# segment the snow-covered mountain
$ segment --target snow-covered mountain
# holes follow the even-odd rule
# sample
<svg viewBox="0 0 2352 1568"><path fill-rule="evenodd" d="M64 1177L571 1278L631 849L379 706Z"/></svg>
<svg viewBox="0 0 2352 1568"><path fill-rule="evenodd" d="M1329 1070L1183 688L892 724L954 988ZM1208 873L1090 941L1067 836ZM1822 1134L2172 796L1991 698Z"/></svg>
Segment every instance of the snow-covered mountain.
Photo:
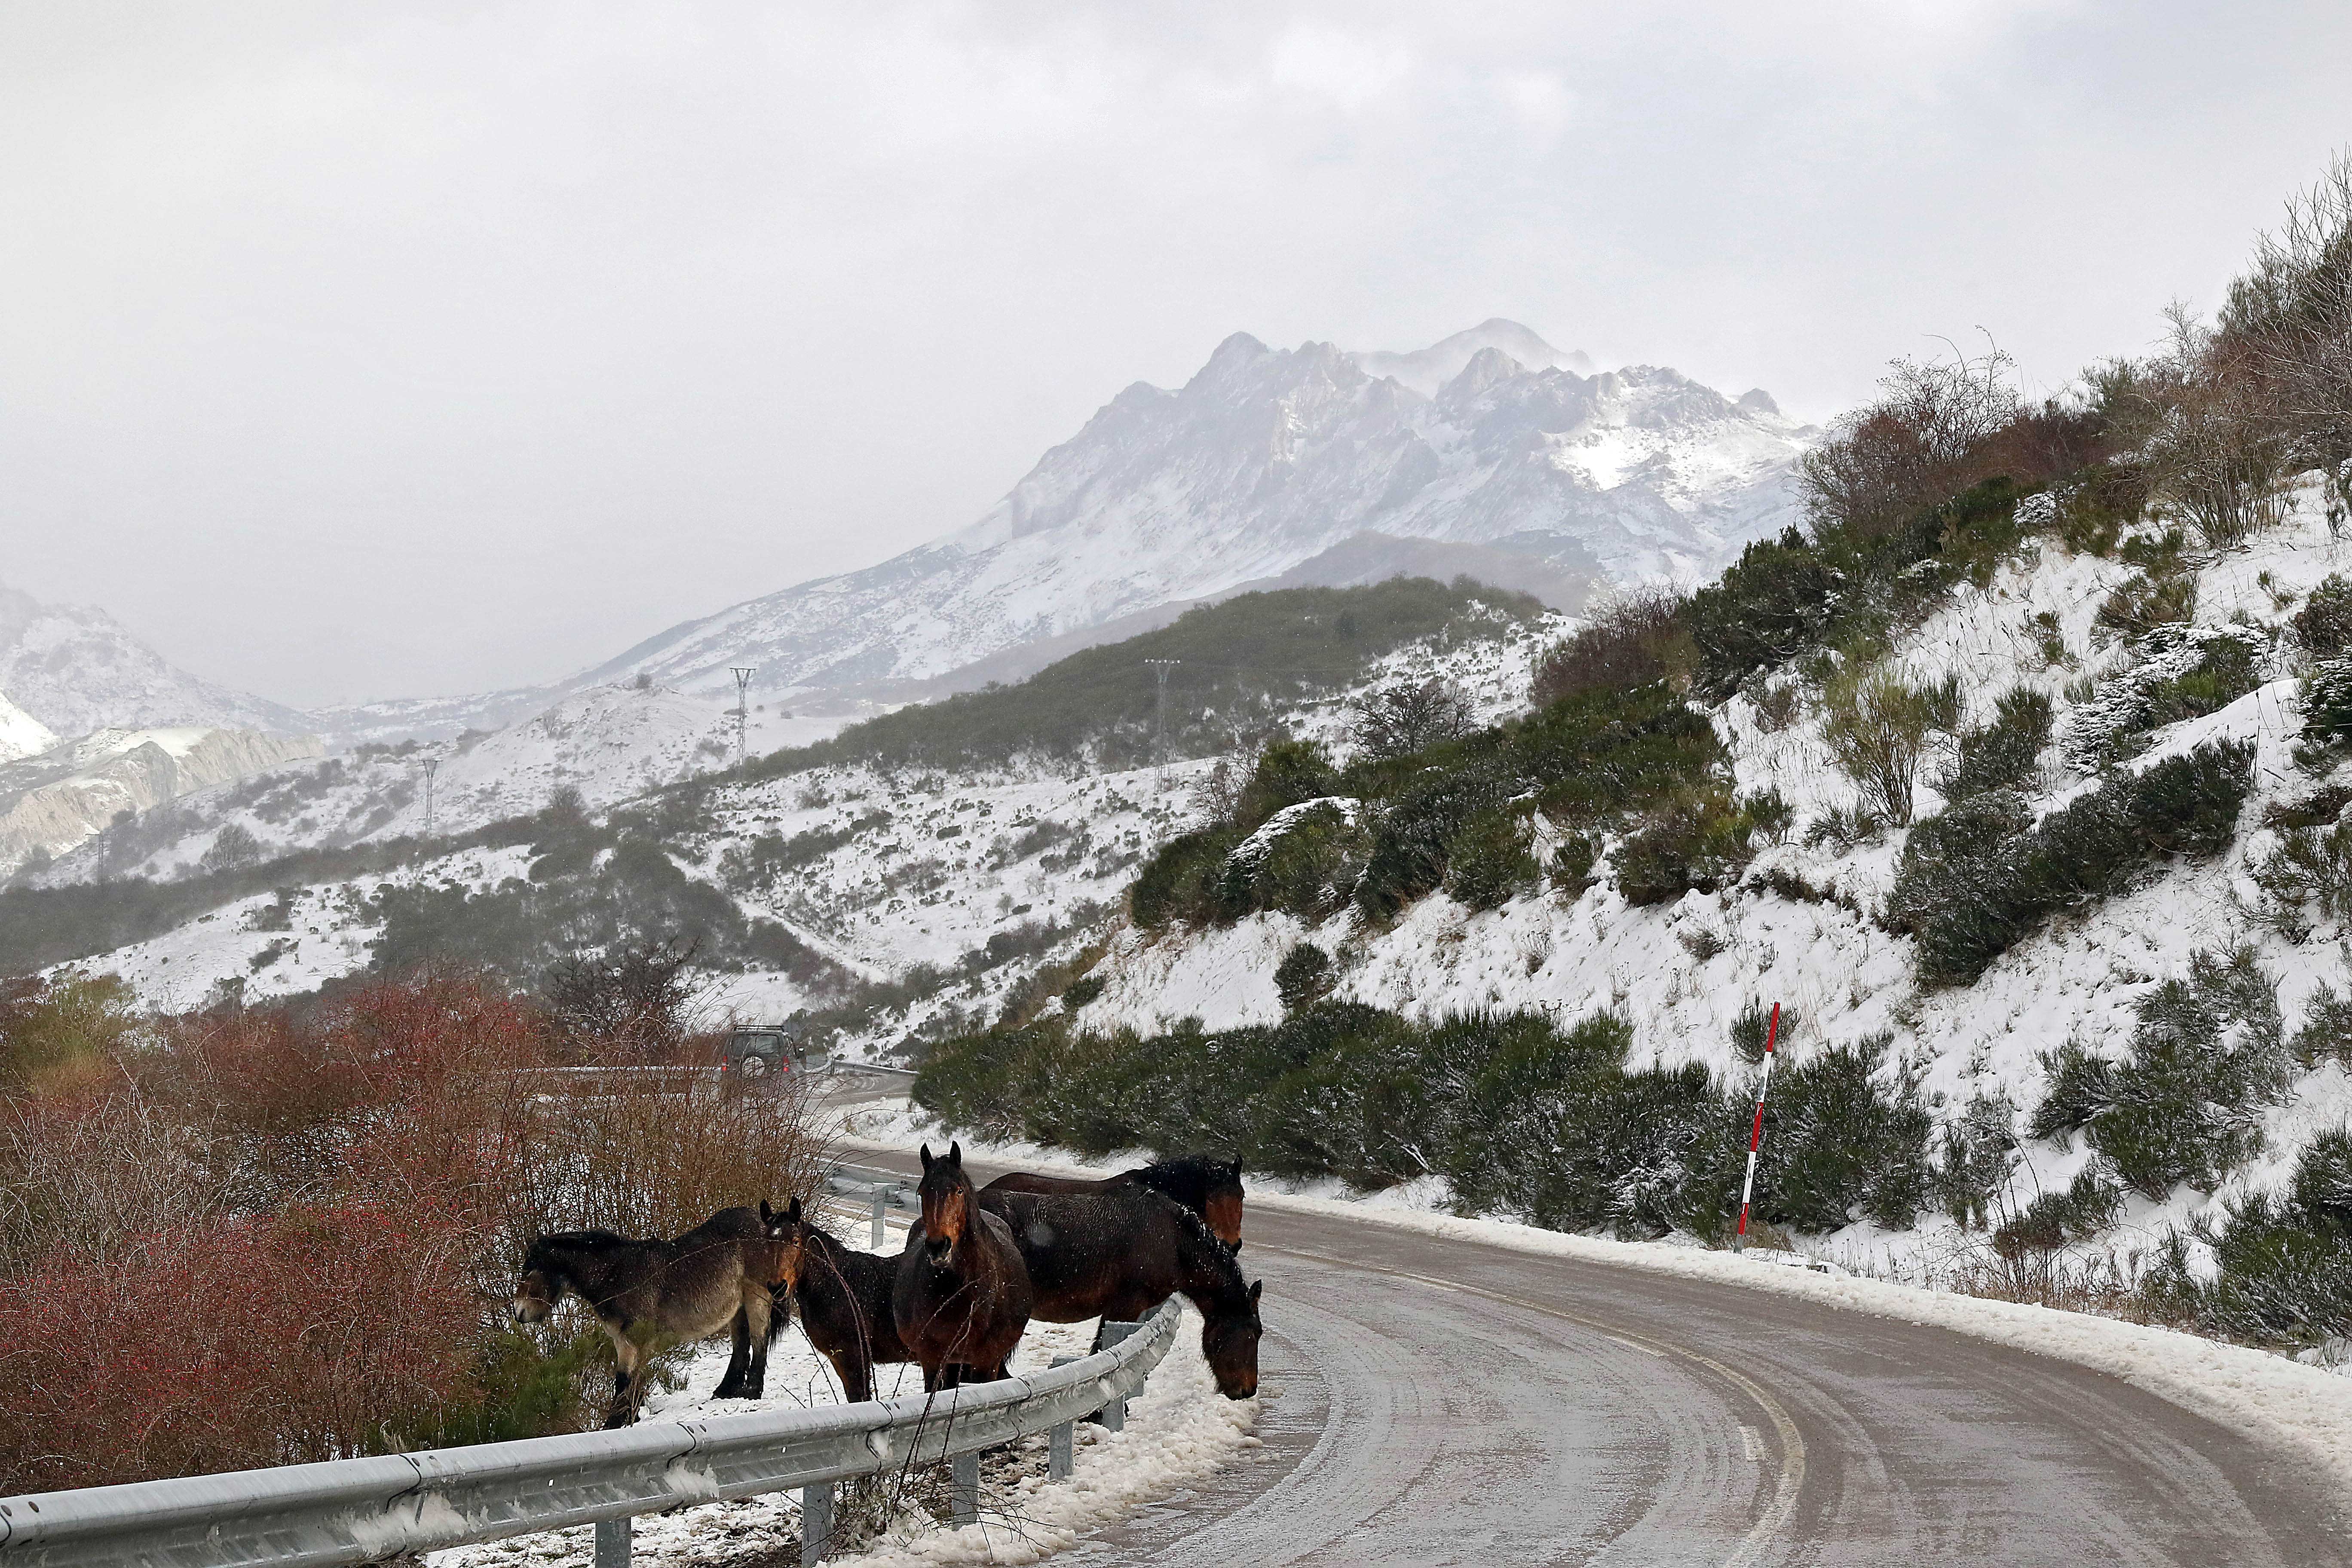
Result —
<svg viewBox="0 0 2352 1568"><path fill-rule="evenodd" d="M0 584L0 695L58 736L79 736L103 730L190 726L264 731L290 735L307 734L315 728L306 715L265 699L218 686L180 670L101 609L47 605Z"/></svg>
<svg viewBox="0 0 2352 1568"><path fill-rule="evenodd" d="M0 764L37 754L57 744L57 736L45 726L11 702L4 694L0 694Z"/></svg>
<svg viewBox="0 0 2352 1568"><path fill-rule="evenodd" d="M318 757L322 750L316 739L200 726L102 730L26 758L0 764L0 874L12 869L30 857L63 855L100 832L121 812L138 813L192 792L217 786L289 761Z"/></svg>
<svg viewBox="0 0 2352 1568"><path fill-rule="evenodd" d="M1235 333L1181 389L1129 385L974 524L868 569L791 587L657 635L579 679L583 685L643 673L684 690L726 690L729 665L756 664L761 691L903 691L1026 644L1057 638L1064 652L1101 626L1129 636L1139 615L1281 577L1367 533L1479 548L1498 576L1517 562L1547 583L1708 576L1745 542L1793 519L1792 465L1813 437L1757 391L1734 401L1668 368L1639 366L1588 374L1585 356L1556 351L1527 328L1498 320L1410 354L1353 354L1322 342L1283 351Z"/></svg>

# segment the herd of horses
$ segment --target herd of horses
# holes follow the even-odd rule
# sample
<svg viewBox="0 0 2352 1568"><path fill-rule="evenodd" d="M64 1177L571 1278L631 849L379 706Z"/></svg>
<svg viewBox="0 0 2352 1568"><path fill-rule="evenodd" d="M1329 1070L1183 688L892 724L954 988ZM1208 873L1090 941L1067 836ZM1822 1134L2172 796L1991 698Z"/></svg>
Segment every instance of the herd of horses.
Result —
<svg viewBox="0 0 2352 1568"><path fill-rule="evenodd" d="M1030 1321L1138 1321L1170 1296L1183 1295L1202 1317L1202 1350L1222 1394L1238 1400L1256 1394L1262 1282L1246 1282L1238 1263L1244 1192L1239 1163L1193 1154L1090 1182L1014 1173L975 1189L957 1142L941 1157L922 1146L921 1213L897 1257L852 1250L825 1232L794 1195L783 1209L731 1207L676 1239L635 1239L595 1230L545 1235L530 1244L511 1307L519 1321L541 1321L568 1290L591 1307L616 1350L615 1389L605 1426L633 1423L642 1399L645 1360L657 1348L731 1331L734 1349L715 1396L761 1397L770 1344L796 1313L811 1343L833 1364L847 1401L872 1399L876 1365L919 1363L927 1392L1007 1376L1013 1350Z"/></svg>

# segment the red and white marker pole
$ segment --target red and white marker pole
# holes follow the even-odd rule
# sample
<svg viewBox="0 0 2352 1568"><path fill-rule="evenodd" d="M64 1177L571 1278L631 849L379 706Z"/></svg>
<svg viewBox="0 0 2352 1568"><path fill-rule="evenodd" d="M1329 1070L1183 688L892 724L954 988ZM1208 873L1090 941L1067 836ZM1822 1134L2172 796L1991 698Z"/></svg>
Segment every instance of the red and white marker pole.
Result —
<svg viewBox="0 0 2352 1568"><path fill-rule="evenodd" d="M1748 1157L1735 1250L1744 1250L1744 1239L1748 1226L1759 1154L1766 1094L1776 1054L1777 1026L1780 1005L1777 1001L1772 1007L1763 1057L1763 1073L1759 1082L1752 1127L1750 1149Z"/></svg>

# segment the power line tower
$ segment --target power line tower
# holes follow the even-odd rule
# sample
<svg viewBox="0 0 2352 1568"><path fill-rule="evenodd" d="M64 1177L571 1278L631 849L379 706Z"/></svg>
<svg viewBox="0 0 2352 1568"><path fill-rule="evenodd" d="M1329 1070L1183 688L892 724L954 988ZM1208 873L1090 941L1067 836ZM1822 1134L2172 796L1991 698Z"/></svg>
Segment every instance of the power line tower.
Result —
<svg viewBox="0 0 2352 1568"><path fill-rule="evenodd" d="M425 837L429 839L434 835L435 796L435 780L439 760L428 758L423 763L425 784Z"/></svg>
<svg viewBox="0 0 2352 1568"><path fill-rule="evenodd" d="M1152 668L1156 676L1154 747L1155 754L1164 754L1165 714L1166 692L1171 673L1182 660L1165 658L1146 658L1143 663Z"/></svg>
<svg viewBox="0 0 2352 1568"><path fill-rule="evenodd" d="M748 686L756 670L756 667L730 667L739 689L739 700L737 716L739 769L744 765L747 758L747 711Z"/></svg>

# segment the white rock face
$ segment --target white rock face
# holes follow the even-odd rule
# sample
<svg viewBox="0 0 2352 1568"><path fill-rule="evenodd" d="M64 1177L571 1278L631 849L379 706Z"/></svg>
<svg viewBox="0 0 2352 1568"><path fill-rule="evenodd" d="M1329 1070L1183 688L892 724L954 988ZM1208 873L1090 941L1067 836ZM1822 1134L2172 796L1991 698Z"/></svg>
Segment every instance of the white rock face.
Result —
<svg viewBox="0 0 2352 1568"><path fill-rule="evenodd" d="M0 871L11 870L37 850L56 857L101 830L122 810L142 811L179 795L222 784L285 762L323 754L315 737L286 737L251 731L173 727L144 730L105 730L0 767Z"/></svg>
<svg viewBox="0 0 2352 1568"><path fill-rule="evenodd" d="M1736 402L1667 368L1638 366L1591 374L1523 327L1496 321L1412 354L1352 354L1324 343L1280 351L1237 333L1180 390L1130 385L972 525L867 570L799 585L672 629L579 679L604 682L642 671L682 690L727 690L730 664L758 665L758 689L861 690L934 679L1002 651L1276 577L1365 534L1473 545L1545 572L1629 581L1711 575L1741 544L1793 521L1792 465L1814 437L1756 393Z"/></svg>
<svg viewBox="0 0 2352 1568"><path fill-rule="evenodd" d="M303 714L262 699L223 688L178 669L100 609L44 605L26 595L0 584L0 689L15 705L58 736L83 735L111 728L194 726L308 733L313 727Z"/></svg>

